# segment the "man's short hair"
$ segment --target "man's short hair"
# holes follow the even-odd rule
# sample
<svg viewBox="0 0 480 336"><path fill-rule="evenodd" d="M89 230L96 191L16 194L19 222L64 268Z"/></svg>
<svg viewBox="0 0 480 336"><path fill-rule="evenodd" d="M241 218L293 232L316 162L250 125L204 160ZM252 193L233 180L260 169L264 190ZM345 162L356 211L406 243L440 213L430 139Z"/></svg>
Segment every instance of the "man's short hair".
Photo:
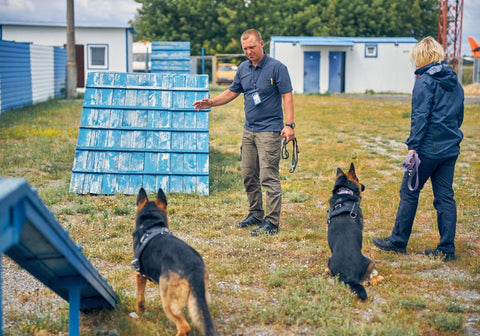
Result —
<svg viewBox="0 0 480 336"><path fill-rule="evenodd" d="M412 57L414 61L417 68L420 68L431 63L441 62L445 59L445 54L442 46L432 37L428 36L423 39L418 43L414 47L412 51Z"/></svg>
<svg viewBox="0 0 480 336"><path fill-rule="evenodd" d="M256 40L261 41L262 41L262 38L260 32L255 29L249 29L244 32L243 32L241 36L241 40L244 40L248 39L251 35L255 36Z"/></svg>

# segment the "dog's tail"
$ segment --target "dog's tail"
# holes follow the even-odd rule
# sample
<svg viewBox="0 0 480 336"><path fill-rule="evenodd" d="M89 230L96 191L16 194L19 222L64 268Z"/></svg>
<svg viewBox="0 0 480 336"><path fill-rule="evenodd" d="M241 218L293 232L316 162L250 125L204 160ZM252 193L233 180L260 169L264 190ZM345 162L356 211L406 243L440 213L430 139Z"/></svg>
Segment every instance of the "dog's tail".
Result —
<svg viewBox="0 0 480 336"><path fill-rule="evenodd" d="M207 281L206 276L205 279L198 279L198 281L191 281L192 296L190 295L188 303L188 308L193 324L200 330L204 336L217 336L215 329L213 321L208 307L209 295L206 285Z"/></svg>
<svg viewBox="0 0 480 336"><path fill-rule="evenodd" d="M353 292L355 292L357 295L361 300L365 300L367 297L367 293L364 287L360 283L356 282L347 282L347 284Z"/></svg>

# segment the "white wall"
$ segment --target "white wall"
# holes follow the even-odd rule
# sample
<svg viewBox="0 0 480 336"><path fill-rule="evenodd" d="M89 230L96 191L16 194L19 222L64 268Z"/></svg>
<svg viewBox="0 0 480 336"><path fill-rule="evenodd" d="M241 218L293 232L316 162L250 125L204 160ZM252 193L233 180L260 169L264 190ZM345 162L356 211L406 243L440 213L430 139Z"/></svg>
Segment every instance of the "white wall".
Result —
<svg viewBox="0 0 480 336"><path fill-rule="evenodd" d="M84 58L85 62L84 66L86 79L88 72L100 70L88 69L88 44L108 44L108 68L99 71L107 71L124 72L131 71L132 67L132 61L131 46L133 41L132 34L130 34L127 42L126 33L127 28L112 28L96 27L92 28L84 27L75 27L75 44L79 45L84 45ZM3 40L22 42L32 42L37 45L54 46L64 47L66 43L66 27L61 27L10 25L2 25L2 32ZM127 64L127 50L128 49L128 65ZM125 43L129 44L128 48Z"/></svg>
<svg viewBox="0 0 480 336"><path fill-rule="evenodd" d="M411 93L414 82L414 67L410 56L414 43L399 43L397 47L392 43L377 43L377 57L365 58L365 43L356 43L352 46L322 46L294 44L290 42L275 42L270 54L286 65L289 71L295 93L303 93L304 63L304 51L320 51L320 93L328 92L329 72L329 51L342 51L346 52L345 69L345 93L363 93L367 90L372 90L376 92Z"/></svg>
<svg viewBox="0 0 480 336"><path fill-rule="evenodd" d="M104 28L100 30L97 28L84 28L79 30L75 37L76 41L76 44L84 44L85 46L84 52L88 55L88 44L108 44L108 69L104 71L112 71L127 72L127 53L125 31L111 28ZM86 72L99 71L95 69L89 69L87 63L85 67ZM87 55L85 55L85 62L88 62Z"/></svg>
<svg viewBox="0 0 480 336"><path fill-rule="evenodd" d="M401 43L396 46L392 43L377 43L377 57L365 57L365 43L359 43L354 45L350 54L347 53L346 62L345 91L348 93L363 93L367 90L372 90L375 92L411 93L415 79L414 74L415 69L411 60L410 55L414 45L412 44Z"/></svg>
<svg viewBox="0 0 480 336"><path fill-rule="evenodd" d="M54 89L54 56L53 47L31 45L30 48L31 75L32 87L32 100L34 104L43 101L53 98L55 94Z"/></svg>
<svg viewBox="0 0 480 336"><path fill-rule="evenodd" d="M300 45L298 44L294 46L290 43L275 43L275 50L273 56L285 65L287 66L292 83L294 93L303 93L303 56L303 51Z"/></svg>

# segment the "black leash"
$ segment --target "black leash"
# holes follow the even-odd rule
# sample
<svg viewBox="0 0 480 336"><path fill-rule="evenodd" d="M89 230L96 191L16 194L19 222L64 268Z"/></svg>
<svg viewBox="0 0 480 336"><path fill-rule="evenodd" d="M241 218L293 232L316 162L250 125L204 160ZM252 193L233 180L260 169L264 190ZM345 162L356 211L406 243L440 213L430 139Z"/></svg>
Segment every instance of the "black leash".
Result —
<svg viewBox="0 0 480 336"><path fill-rule="evenodd" d="M292 152L292 157L291 168L288 172L292 173L295 171L298 161L298 156L299 152L297 139L295 137L292 141L292 147L293 145ZM282 159L288 159L289 157L289 153L287 149L287 141L285 137L282 143L282 149L281 151Z"/></svg>

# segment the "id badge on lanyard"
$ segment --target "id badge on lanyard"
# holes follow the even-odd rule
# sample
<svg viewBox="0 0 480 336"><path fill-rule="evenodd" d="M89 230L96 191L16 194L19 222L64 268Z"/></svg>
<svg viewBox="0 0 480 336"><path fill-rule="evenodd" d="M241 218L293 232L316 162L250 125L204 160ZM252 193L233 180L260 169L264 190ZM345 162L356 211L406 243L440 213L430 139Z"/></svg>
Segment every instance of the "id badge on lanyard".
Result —
<svg viewBox="0 0 480 336"><path fill-rule="evenodd" d="M252 100L253 98L254 105L257 105L261 103L261 99L259 94L257 90L255 90L252 95Z"/></svg>

